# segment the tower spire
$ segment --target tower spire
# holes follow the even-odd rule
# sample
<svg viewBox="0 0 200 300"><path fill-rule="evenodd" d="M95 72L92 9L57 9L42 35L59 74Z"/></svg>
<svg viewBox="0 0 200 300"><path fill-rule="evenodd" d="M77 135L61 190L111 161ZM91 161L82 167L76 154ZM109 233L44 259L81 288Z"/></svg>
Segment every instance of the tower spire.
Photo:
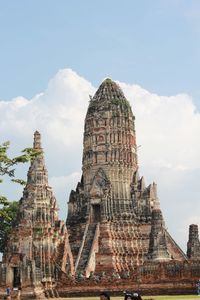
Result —
<svg viewBox="0 0 200 300"><path fill-rule="evenodd" d="M33 148L36 150L38 149L42 149L41 144L41 134L37 131L35 131L34 136Z"/></svg>
<svg viewBox="0 0 200 300"><path fill-rule="evenodd" d="M27 182L28 184L43 185L48 185L48 172L46 168L44 159L43 150L41 142L41 134L37 131L36 130L34 134L33 149L39 152L39 154L31 161L31 165L28 172L28 177Z"/></svg>

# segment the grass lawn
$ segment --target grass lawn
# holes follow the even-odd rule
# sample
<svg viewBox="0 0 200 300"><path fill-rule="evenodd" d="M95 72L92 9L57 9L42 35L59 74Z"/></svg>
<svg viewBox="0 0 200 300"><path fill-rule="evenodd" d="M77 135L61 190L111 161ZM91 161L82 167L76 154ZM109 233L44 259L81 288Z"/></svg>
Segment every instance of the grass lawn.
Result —
<svg viewBox="0 0 200 300"><path fill-rule="evenodd" d="M192 299L196 300L198 299L200 300L200 296L194 295L180 295L172 296L164 295L162 296L142 296L142 299L145 300L155 299L156 300L175 300L188 299L188 300ZM100 298L98 297L78 297L74 298L56 298L59 300L100 300ZM111 300L123 300L124 298L123 296L119 297L112 297L111 295Z"/></svg>

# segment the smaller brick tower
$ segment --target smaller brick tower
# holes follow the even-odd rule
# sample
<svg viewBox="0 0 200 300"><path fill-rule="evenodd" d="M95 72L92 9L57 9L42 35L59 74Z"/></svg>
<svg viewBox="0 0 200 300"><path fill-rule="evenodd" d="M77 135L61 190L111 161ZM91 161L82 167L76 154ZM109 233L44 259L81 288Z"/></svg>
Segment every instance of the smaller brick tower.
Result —
<svg viewBox="0 0 200 300"><path fill-rule="evenodd" d="M58 209L56 200L53 194L52 189L48 184L48 173L44 161L43 150L41 146L41 138L40 134L37 130L34 134L34 140L33 147L39 154L32 161L28 173L27 183L23 192L23 196L20 200L19 205L19 210L16 221L7 243L7 248L3 257L3 270L5 284L11 287L22 287L22 291L24 296L28 293L33 296L40 297L45 294L48 296L54 296L55 292L55 282L59 272L73 272L73 261L68 241L67 229L63 221L58 220ZM66 267L68 264L68 270Z"/></svg>
<svg viewBox="0 0 200 300"><path fill-rule="evenodd" d="M198 225L192 224L189 227L189 239L187 245L187 255L189 259L196 259L194 260L200 259L200 244L198 230Z"/></svg>
<svg viewBox="0 0 200 300"><path fill-rule="evenodd" d="M154 260L163 260L170 259L170 256L167 247L166 231L164 222L161 210L159 209L153 209L152 214L152 220L151 224L152 224L151 228L149 246L148 258Z"/></svg>

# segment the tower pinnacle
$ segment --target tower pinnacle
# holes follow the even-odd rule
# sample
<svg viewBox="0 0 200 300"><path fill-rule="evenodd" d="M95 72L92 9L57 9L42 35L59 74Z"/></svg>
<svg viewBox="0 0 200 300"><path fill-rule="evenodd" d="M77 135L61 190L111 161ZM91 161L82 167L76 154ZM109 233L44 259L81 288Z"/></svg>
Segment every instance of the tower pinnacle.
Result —
<svg viewBox="0 0 200 300"><path fill-rule="evenodd" d="M44 157L42 149L41 140L41 136L39 132L37 131L36 130L34 134L33 149L39 152L39 154L31 161L31 165L28 172L28 181L27 179L28 184L42 184L48 185L48 173L45 164Z"/></svg>
<svg viewBox="0 0 200 300"><path fill-rule="evenodd" d="M37 131L35 131L34 136L33 148L36 149L42 149L41 144L41 134Z"/></svg>
<svg viewBox="0 0 200 300"><path fill-rule="evenodd" d="M94 114L94 112L98 113L109 112L114 112L115 115L118 115L122 113L131 114L129 115L133 117L133 116L130 105L125 96L123 92L117 83L108 78L102 82L91 101L89 106L87 115Z"/></svg>

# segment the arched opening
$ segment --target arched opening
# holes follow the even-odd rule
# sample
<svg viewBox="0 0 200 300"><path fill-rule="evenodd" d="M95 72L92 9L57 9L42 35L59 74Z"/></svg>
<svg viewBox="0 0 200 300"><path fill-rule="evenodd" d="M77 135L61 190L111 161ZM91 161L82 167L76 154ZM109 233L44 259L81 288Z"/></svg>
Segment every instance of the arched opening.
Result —
<svg viewBox="0 0 200 300"><path fill-rule="evenodd" d="M16 288L20 287L20 271L18 267L13 267L13 288Z"/></svg>
<svg viewBox="0 0 200 300"><path fill-rule="evenodd" d="M101 211L100 204L94 204L92 205L91 218L91 222L93 223L97 223L101 221Z"/></svg>

